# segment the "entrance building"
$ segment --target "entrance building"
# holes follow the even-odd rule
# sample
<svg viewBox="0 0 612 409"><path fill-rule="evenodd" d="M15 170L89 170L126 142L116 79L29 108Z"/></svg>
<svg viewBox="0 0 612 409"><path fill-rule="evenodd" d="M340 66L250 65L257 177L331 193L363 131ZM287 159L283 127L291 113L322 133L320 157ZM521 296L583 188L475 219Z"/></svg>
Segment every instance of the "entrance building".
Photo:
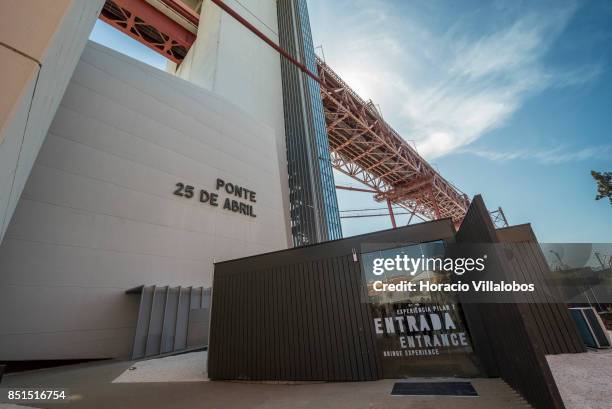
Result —
<svg viewBox="0 0 612 409"><path fill-rule="evenodd" d="M456 231L450 218L308 246L217 263L214 273L208 365L208 374L211 379L294 381L359 381L416 376L501 377L536 407L559 407L561 401L544 354L580 352L584 349L565 305L552 298L547 304L540 301L550 293L542 281L546 264L528 225L495 231L481 196L476 196L460 228ZM530 296L505 295L483 301L458 291L375 292L380 283L395 284L407 281L449 285L484 279L492 276L508 282L537 283L537 288ZM420 269L415 274L397 273L375 274L376 258L389 259L405 255L413 259L476 259L485 248L486 268L459 276L455 272Z"/></svg>

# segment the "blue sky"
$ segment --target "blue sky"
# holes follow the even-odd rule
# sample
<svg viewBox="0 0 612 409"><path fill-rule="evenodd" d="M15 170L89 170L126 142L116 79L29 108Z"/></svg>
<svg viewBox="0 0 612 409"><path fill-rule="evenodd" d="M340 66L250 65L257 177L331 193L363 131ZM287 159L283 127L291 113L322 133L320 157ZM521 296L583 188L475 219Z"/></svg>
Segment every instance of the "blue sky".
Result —
<svg viewBox="0 0 612 409"><path fill-rule="evenodd" d="M326 60L364 99L371 99L379 105L385 119L447 178L470 196L481 192L490 210L502 206L511 224L531 222L540 242L612 242L612 208L606 200L594 201L595 186L590 174L591 169L612 172L612 3L604 1L574 2L495 1L487 5L479 1L424 1L308 0L315 45L322 45ZM166 60L99 21L92 34L92 39L161 68ZM391 227L388 217L342 219L345 236ZM338 191L339 209L382 208L369 194ZM357 186L356 182L338 174L337 184ZM400 224L408 222L405 216L397 216Z"/></svg>

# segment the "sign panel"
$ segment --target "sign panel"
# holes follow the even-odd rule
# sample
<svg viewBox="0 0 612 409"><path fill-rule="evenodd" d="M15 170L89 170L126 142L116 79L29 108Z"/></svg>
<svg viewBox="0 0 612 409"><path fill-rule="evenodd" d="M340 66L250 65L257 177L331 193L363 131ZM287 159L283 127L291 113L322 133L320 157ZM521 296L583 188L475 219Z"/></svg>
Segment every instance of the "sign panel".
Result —
<svg viewBox="0 0 612 409"><path fill-rule="evenodd" d="M469 336L464 324L459 306L455 303L435 304L415 304L408 302L398 303L372 304L373 326L376 338L377 350L385 378L400 378L412 376L475 376L479 375Z"/></svg>
<svg viewBox="0 0 612 409"><path fill-rule="evenodd" d="M256 192L217 177L215 191L210 191L203 189L197 189L197 194L194 186L179 182L175 184L174 195L188 199L192 199L195 195L200 203L206 203L214 207L222 207L222 209L254 218L257 217L254 210L254 205L256 202ZM229 197L219 198L219 191L225 191Z"/></svg>
<svg viewBox="0 0 612 409"><path fill-rule="evenodd" d="M372 311L372 326L376 339L377 350L385 378L401 378L411 376L476 376L480 374L469 336L460 307L454 293L440 291L432 292L420 290L419 282L443 283L451 281L450 272L429 270L426 261L444 257L445 249L442 241L423 243L370 252L362 253L363 273L367 288L367 301ZM389 266L398 265L397 261L406 263L401 269L383 268L385 263Z"/></svg>

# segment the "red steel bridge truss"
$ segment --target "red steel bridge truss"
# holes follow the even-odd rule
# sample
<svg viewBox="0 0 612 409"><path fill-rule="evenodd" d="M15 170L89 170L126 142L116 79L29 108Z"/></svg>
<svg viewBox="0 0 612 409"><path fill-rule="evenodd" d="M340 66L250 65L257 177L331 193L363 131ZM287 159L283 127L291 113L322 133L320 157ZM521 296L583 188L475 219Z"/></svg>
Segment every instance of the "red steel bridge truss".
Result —
<svg viewBox="0 0 612 409"><path fill-rule="evenodd" d="M404 208L413 216L426 220L451 218L456 225L461 222L469 205L469 198L445 179L396 132L384 121L372 103L362 100L322 59L317 59L317 73L312 73L238 15L220 0L212 1L233 16L319 83L326 121L332 165L337 170L364 184L366 189L336 186L343 189L371 192L377 201L387 203L393 224L395 228L392 204ZM180 64L196 37L199 15L179 0L107 0L100 17L104 21L173 61Z"/></svg>
<svg viewBox="0 0 612 409"><path fill-rule="evenodd" d="M98 18L162 55L168 59L178 64L182 61L196 38L199 16L178 0L151 2L143 0L107 0Z"/></svg>
<svg viewBox="0 0 612 409"><path fill-rule="evenodd" d="M455 224L463 219L469 205L468 197L446 180L399 135L382 118L372 103L363 101L322 59L317 59L318 76L321 80L321 90L333 167L339 171L357 180L370 188L376 200L395 204L422 218L428 219L451 218Z"/></svg>

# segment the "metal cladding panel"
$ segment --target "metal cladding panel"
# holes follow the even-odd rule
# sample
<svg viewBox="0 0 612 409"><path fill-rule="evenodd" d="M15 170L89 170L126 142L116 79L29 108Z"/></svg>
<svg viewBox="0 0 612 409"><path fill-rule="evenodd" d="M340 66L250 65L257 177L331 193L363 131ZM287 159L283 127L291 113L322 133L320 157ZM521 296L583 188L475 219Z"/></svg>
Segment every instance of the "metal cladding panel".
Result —
<svg viewBox="0 0 612 409"><path fill-rule="evenodd" d="M192 348L207 345L208 339L209 314L210 310L206 308L198 308L190 310L188 328L187 347Z"/></svg>
<svg viewBox="0 0 612 409"><path fill-rule="evenodd" d="M324 115L318 83L304 74L290 62L283 58L281 63L289 184L293 241L296 246L311 244L328 240L341 238L342 234ZM278 0L279 45L312 72L316 72L316 63L307 9L306 0Z"/></svg>
<svg viewBox="0 0 612 409"><path fill-rule="evenodd" d="M275 380L298 381L360 381L380 379L383 374L377 356L370 306L363 302L365 288L363 283L360 260L354 261L353 250L359 253L362 245L386 247L401 243L451 239L454 232L451 220L445 219L391 230L215 264L208 361L208 374L211 379Z"/></svg>
<svg viewBox="0 0 612 409"><path fill-rule="evenodd" d="M153 294L155 290L155 286L143 287L140 297L138 320L138 324L136 328L132 353L132 358L139 358L145 356L149 326L149 323L151 315L153 298Z"/></svg>
<svg viewBox="0 0 612 409"><path fill-rule="evenodd" d="M201 305L202 299L202 288L200 287L198 288L193 288L191 289L190 308L193 309L197 308Z"/></svg>
<svg viewBox="0 0 612 409"><path fill-rule="evenodd" d="M154 289L150 317L149 321L147 342L145 356L158 355L161 349L161 343L163 320L164 313L166 306L166 295L169 288L161 288L155 287Z"/></svg>
<svg viewBox="0 0 612 409"><path fill-rule="evenodd" d="M160 287L154 286L142 286L138 319L131 359L136 359L192 349L206 347L208 340L208 335L210 307L202 305L203 295L210 294L211 290L200 287L172 287L166 286Z"/></svg>
<svg viewBox="0 0 612 409"><path fill-rule="evenodd" d="M160 353L162 354L173 351L175 340L175 335L178 307L178 299L180 291L180 287L175 287L173 288L169 288L166 295L166 307L164 312L162 333L161 342L161 348Z"/></svg>
<svg viewBox="0 0 612 409"><path fill-rule="evenodd" d="M554 301L561 299L560 295L555 293L556 289L547 286L543 278L550 274L550 270L530 224L523 225L513 226L497 230L497 235L502 243L506 243L505 247L519 256L511 259L513 270L519 274L517 279L524 282L534 282L536 290L535 298L548 301L544 303L532 303L528 305L530 313L537 322L537 330L535 334L539 339L539 344L543 346L545 354L577 353L586 351L574 322L571 317L567 304Z"/></svg>
<svg viewBox="0 0 612 409"><path fill-rule="evenodd" d="M544 354L545 350L538 332L539 327L529 304L521 303L494 303L492 304L463 304L464 311L476 353L489 376L499 376L522 395L532 405L538 409L565 408ZM481 195L477 195L472 202L464 220L456 236L457 243L500 243ZM507 262L506 259L491 255L489 261L502 271L507 278L519 277L520 267ZM534 261L527 257L522 260L527 269L533 269Z"/></svg>
<svg viewBox="0 0 612 409"><path fill-rule="evenodd" d="M353 262L352 256L344 256L287 265L283 267L221 273L215 280L215 301L208 373L211 379L283 380L293 381L306 380L352 381L379 379L378 365L375 359L374 342L368 305L360 302L359 293L361 274L358 263ZM217 311L216 300L221 301Z"/></svg>
<svg viewBox="0 0 612 409"><path fill-rule="evenodd" d="M182 288L179 289L179 294L177 310L177 319L175 331L175 349L179 350L187 348L188 315L189 316L191 297L190 298L191 288Z"/></svg>

